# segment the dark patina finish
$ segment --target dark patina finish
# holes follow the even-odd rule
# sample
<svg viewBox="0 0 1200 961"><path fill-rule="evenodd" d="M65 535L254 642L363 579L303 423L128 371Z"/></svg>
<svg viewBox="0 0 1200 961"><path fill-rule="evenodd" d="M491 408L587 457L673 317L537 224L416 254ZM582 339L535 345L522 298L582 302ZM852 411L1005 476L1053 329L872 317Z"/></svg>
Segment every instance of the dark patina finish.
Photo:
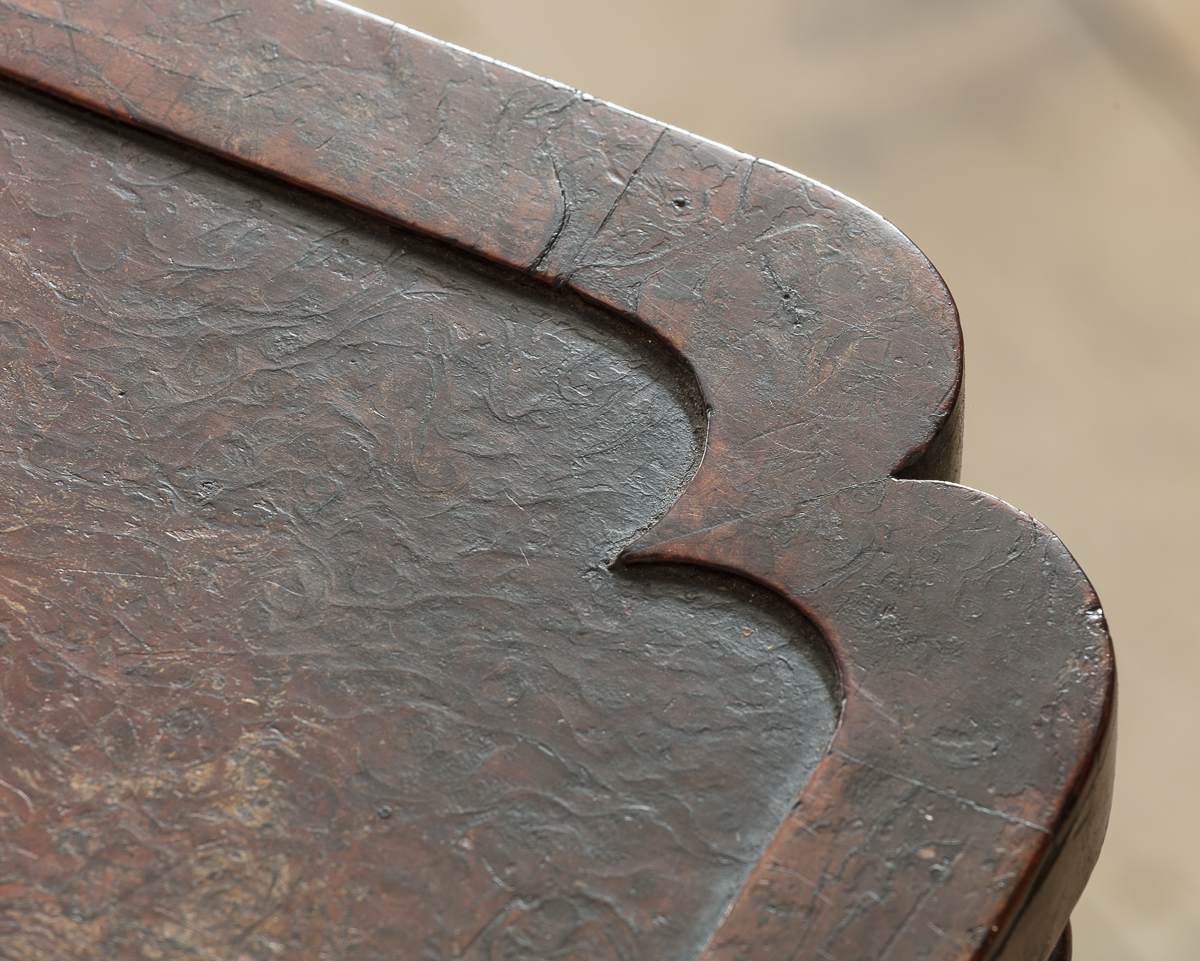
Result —
<svg viewBox="0 0 1200 961"><path fill-rule="evenodd" d="M220 3L0 3L0 71L77 105L63 108L13 86L2 97L3 449L0 455L4 624L0 686L0 947L12 958L250 957L691 959L1046 958L1100 850L1111 788L1115 674L1099 602L1067 551L1048 530L994 498L956 485L962 415L961 338L954 306L937 273L903 236L872 212L807 179L337 5L265 1L235 12Z"/></svg>

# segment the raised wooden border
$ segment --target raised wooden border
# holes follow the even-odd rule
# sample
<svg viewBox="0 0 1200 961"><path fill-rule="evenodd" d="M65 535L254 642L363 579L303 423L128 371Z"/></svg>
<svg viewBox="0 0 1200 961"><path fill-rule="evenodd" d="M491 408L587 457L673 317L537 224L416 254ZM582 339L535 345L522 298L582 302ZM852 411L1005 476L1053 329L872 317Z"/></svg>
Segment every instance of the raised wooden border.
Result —
<svg viewBox="0 0 1200 961"><path fill-rule="evenodd" d="M326 0L260 0L237 12L211 0L25 0L0 3L0 72L85 107L180 140L575 291L652 329L691 364L712 412L703 465L684 496L657 526L622 556L625 563L671 560L719 567L758 579L794 602L823 630L841 670L846 702L834 743L713 935L705 959L859 958L1038 959L1050 952L1099 852L1110 803L1114 736L1115 676L1110 640L1095 594L1065 548L1048 530L998 500L956 485L961 418L962 345L955 307L938 274L910 242L877 215L809 179Z"/></svg>

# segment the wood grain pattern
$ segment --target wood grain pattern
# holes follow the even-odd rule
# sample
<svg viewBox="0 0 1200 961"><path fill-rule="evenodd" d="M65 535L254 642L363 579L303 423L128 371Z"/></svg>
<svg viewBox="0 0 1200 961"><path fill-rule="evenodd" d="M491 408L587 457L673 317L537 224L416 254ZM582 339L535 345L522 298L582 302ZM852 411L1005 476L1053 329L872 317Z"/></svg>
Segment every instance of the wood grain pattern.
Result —
<svg viewBox="0 0 1200 961"><path fill-rule="evenodd" d="M332 4L265 2L234 12L217 3L104 3L1 3L0 68L22 81L454 244L636 320L689 363L709 412L703 460L680 498L621 558L622 563L679 562L741 573L781 594L812 619L837 659L845 700L834 742L737 892L698 934L705 958L1042 958L1052 949L1098 851L1108 810L1112 768L1114 680L1111 646L1096 597L1061 542L1009 505L953 484L961 435L961 339L952 300L930 265L901 234L868 210L802 177ZM660 957L652 924L616 910L607 894L582 903L539 876L543 888L498 885L490 922L428 949L437 956ZM218 380L233 355L227 345L192 335L179 366ZM382 915L359 929L358 950L386 955L389 923ZM429 900L470 914L480 895L453 885ZM381 887L369 884L335 901L375 910ZM331 389L360 375L330 368L317 379ZM98 240L76 263L108 263ZM235 444L220 455L235 466L244 455ZM381 551L395 521L376 525ZM694 955L692 944L675 940L670 950Z"/></svg>
<svg viewBox="0 0 1200 961"><path fill-rule="evenodd" d="M604 562L676 496L697 461L703 420L680 368L653 340L564 296L546 298L478 273L419 239L318 210L194 165L195 157L106 131L10 94L0 101L5 266L3 516L5 643L0 775L15 793L0 858L15 872L6 894L6 957L99 958L115 942L182 958L245 950L396 956L414 941L435 957L479 953L540 906L558 917L555 938L588 942L590 956L692 957L828 745L837 714L834 670L812 627L770 593L730 579L677 571L665 577L611 572Z"/></svg>

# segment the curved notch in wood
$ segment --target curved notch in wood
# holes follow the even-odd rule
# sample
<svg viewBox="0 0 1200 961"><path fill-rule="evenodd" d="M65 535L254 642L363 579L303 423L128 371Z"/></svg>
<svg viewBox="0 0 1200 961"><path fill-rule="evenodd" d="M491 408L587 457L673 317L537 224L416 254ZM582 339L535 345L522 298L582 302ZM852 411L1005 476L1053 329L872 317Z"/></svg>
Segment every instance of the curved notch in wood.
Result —
<svg viewBox="0 0 1200 961"><path fill-rule="evenodd" d="M712 937L705 958L1037 958L1052 949L1097 855L1107 817L1112 771L1114 675L1110 640L1095 595L1063 545L1044 528L1000 501L956 485L894 476L955 478L962 349L956 309L938 275L911 243L876 214L811 180L333 3L264 1L231 15L215 3L25 2L0 3L0 71L78 104L173 137L579 292L648 326L689 361L712 411L703 467L670 513L622 558L627 563L666 560L721 567L765 582L809 613L827 636L842 670L847 702L834 744Z"/></svg>

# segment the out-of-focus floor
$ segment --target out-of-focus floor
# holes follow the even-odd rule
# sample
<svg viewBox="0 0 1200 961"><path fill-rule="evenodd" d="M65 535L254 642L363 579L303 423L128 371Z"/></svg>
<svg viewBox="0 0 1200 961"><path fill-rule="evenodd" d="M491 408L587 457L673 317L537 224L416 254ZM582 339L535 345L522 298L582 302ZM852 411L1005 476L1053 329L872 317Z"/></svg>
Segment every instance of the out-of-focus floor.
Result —
<svg viewBox="0 0 1200 961"><path fill-rule="evenodd" d="M1098 588L1117 644L1120 675L1120 739L1115 806L1104 853L1073 918L1079 961L1197 961L1200 951L1200 623L1192 602L1200 597L1200 6L1195 0L456 0L358 0L368 10L816 177L878 210L912 237L943 273L959 304L967 338L969 401L964 482L1002 497L1044 521L1064 539Z"/></svg>

